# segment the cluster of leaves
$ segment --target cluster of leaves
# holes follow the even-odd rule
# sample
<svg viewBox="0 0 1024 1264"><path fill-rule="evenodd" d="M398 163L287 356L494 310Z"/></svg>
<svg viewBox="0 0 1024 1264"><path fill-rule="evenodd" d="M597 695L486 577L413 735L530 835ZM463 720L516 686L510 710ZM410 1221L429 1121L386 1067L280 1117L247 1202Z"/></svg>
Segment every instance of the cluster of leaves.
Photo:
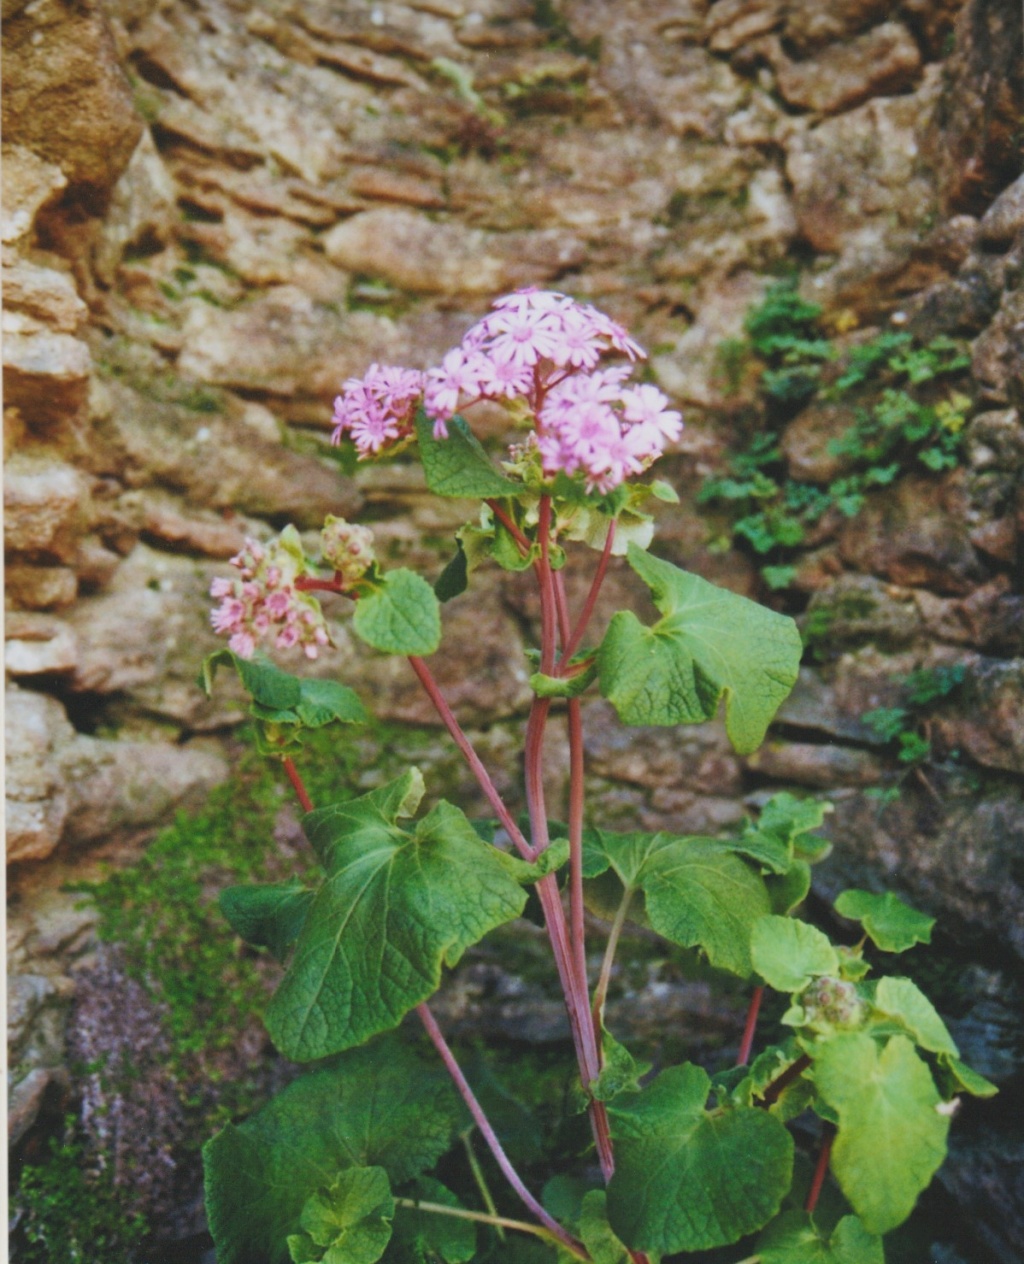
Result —
<svg viewBox="0 0 1024 1264"><path fill-rule="evenodd" d="M761 572L769 588L780 589L789 586L796 571L788 559L830 509L850 518L860 511L871 488L888 486L916 464L934 472L956 466L971 400L957 391L946 394L930 384L966 369L970 361L960 344L942 336L920 346L908 332L886 331L846 352L831 371L825 369L838 359L836 347L822 332L822 308L801 299L792 282L771 286L763 302L751 310L745 321L746 340L729 343L722 355L735 371L752 356L763 366L760 384L772 429L759 435L731 461L729 474L706 480L698 496L699 502L726 506L732 535L748 544L764 561ZM823 402L847 401L855 406L854 423L828 446L831 454L844 459L845 472L826 485L787 477L776 426L815 398Z"/></svg>
<svg viewBox="0 0 1024 1264"><path fill-rule="evenodd" d="M862 719L879 739L894 747L898 761L902 764L912 766L925 762L932 756L931 741L922 729L932 708L959 688L966 678L966 668L962 663L932 668L920 669L909 674L902 682L905 696L905 706L877 708L864 714Z"/></svg>
<svg viewBox="0 0 1024 1264"><path fill-rule="evenodd" d="M125 1214L107 1173L89 1171L85 1145L74 1136L74 1119L65 1122L65 1137L51 1139L48 1161L22 1167L12 1201L12 1246L23 1264L92 1264L98 1260L133 1260L149 1229L141 1216Z"/></svg>

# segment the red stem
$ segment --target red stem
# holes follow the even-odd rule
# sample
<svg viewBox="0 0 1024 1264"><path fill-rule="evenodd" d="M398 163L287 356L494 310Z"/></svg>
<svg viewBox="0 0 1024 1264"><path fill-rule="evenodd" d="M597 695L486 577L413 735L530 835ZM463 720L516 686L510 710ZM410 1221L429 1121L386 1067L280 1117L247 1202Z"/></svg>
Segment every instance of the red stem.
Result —
<svg viewBox="0 0 1024 1264"><path fill-rule="evenodd" d="M314 808L300 775L291 757L284 756L282 762L286 773L305 812L312 812Z"/></svg>
<svg viewBox="0 0 1024 1264"><path fill-rule="evenodd" d="M761 1100L758 1104L764 1108L771 1106L779 1097L786 1087L797 1079L811 1064L811 1058L806 1055L802 1055L767 1086Z"/></svg>
<svg viewBox="0 0 1024 1264"><path fill-rule="evenodd" d="M809 1214L814 1212L828 1171L832 1146L836 1133L834 1126L830 1124L825 1124L823 1134L821 1148L805 1205L805 1211Z"/></svg>
<svg viewBox="0 0 1024 1264"><path fill-rule="evenodd" d="M300 576L295 579L294 584L295 588L300 591L323 591L352 596L347 590L346 586L336 573L334 578L327 580L309 576Z"/></svg>
<svg viewBox="0 0 1024 1264"><path fill-rule="evenodd" d="M754 988L749 1007L745 1026L737 1058L737 1065L742 1066L746 1065L749 1061L752 1049L759 1011L765 989L760 985Z"/></svg>
<svg viewBox="0 0 1024 1264"><path fill-rule="evenodd" d="M561 1242L576 1254L590 1258L582 1244L568 1233L543 1207L529 1191L508 1158L494 1130L474 1094L427 1005L423 1003L417 1006L417 1012L427 1032L473 1117L502 1172L520 1198L537 1219Z"/></svg>
<svg viewBox="0 0 1024 1264"><path fill-rule="evenodd" d="M489 499L485 502L491 510L494 516L506 529L512 535L520 549L521 555L526 556L530 550L530 542L508 513L503 509L498 501L493 499Z"/></svg>
<svg viewBox="0 0 1024 1264"><path fill-rule="evenodd" d="M537 850L531 847L502 799L485 767L469 741L440 690L429 668L423 659L417 656L409 656L409 662L435 707L450 735L469 765L489 802L521 855L531 861L536 858Z"/></svg>
<svg viewBox="0 0 1024 1264"><path fill-rule="evenodd" d="M565 640L560 662L566 664L579 647L591 619L608 567L615 536L616 524L613 519L609 524L605 543L589 592L576 625L571 634Z"/></svg>

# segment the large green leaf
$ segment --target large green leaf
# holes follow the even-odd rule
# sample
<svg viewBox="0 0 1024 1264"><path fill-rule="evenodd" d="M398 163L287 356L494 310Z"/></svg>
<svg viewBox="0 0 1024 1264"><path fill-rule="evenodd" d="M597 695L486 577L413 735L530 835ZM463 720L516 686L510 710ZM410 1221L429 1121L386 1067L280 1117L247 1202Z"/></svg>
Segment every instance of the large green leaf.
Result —
<svg viewBox="0 0 1024 1264"><path fill-rule="evenodd" d="M434 1164L448 1148L460 1116L457 1100L445 1077L425 1065L392 1037L351 1052L298 1079L241 1125L229 1124L203 1148L207 1210L220 1264L280 1264L288 1259L287 1237L298 1230L301 1212L311 1194L332 1184L340 1172L351 1167L381 1166L395 1184L411 1179Z"/></svg>
<svg viewBox="0 0 1024 1264"><path fill-rule="evenodd" d="M221 892L218 901L221 910L234 931L249 944L268 948L279 961L283 960L292 944L296 941L307 916L314 893L295 877L285 882L273 884L253 884L230 887Z"/></svg>
<svg viewBox="0 0 1024 1264"><path fill-rule="evenodd" d="M757 1257L760 1264L885 1264L881 1238L867 1232L857 1216L844 1216L829 1237L820 1232L809 1215L799 1211L789 1211L780 1216L764 1230L757 1242Z"/></svg>
<svg viewBox="0 0 1024 1264"><path fill-rule="evenodd" d="M534 870L482 841L462 811L442 800L408 832L396 822L414 813L423 790L422 776L415 770L360 798L307 814L303 825L327 875L313 900L286 974L267 1009L266 1022L272 1038L285 1055L301 1062L323 1057L358 1044L398 1024L407 1012L438 990L443 965L454 966L468 946L521 913L526 897L519 881L533 876Z"/></svg>
<svg viewBox="0 0 1024 1264"><path fill-rule="evenodd" d="M288 1242L293 1264L375 1264L381 1257L391 1237L395 1205L386 1171L379 1167L352 1167L341 1172L329 1189L317 1191L307 1199L300 1217L301 1234L289 1235Z"/></svg>
<svg viewBox="0 0 1024 1264"><path fill-rule="evenodd" d="M881 895L862 890L850 889L841 893L835 901L835 909L840 915L861 923L866 933L879 948L891 952L903 952L918 943L930 943L935 919L919 912L898 899L893 893L887 892Z"/></svg>
<svg viewBox="0 0 1024 1264"><path fill-rule="evenodd" d="M496 468L462 417L455 417L448 424L448 438L438 439L433 438L433 423L421 412L416 419L416 431L422 464L428 488L437 495L454 498L506 498L515 496L523 490L522 485L507 478Z"/></svg>
<svg viewBox="0 0 1024 1264"><path fill-rule="evenodd" d="M910 979L895 977L884 977L878 981L872 1002L875 1010L892 1019L910 1035L919 1046L931 1052L945 1054L958 1059L959 1051L944 1023L931 1002Z"/></svg>
<svg viewBox="0 0 1024 1264"><path fill-rule="evenodd" d="M654 930L676 944L704 949L711 964L746 978L751 972L749 940L755 922L771 911L767 888L757 869L731 850L729 843L709 838L636 833L620 834L588 829L585 840L585 873L593 879L611 867L629 892L643 891L647 917Z"/></svg>
<svg viewBox="0 0 1024 1264"><path fill-rule="evenodd" d="M831 1037L815 1048L812 1076L823 1099L838 1115L838 1134L832 1149L831 1166L844 1193L870 1233L883 1234L899 1225L910 1213L918 1197L945 1157L949 1115L939 1113L940 1098L929 1070L906 1037L899 1035L889 1040L881 1050L873 1037L863 1033L843 1033Z"/></svg>
<svg viewBox="0 0 1024 1264"><path fill-rule="evenodd" d="M760 919L753 928L751 943L751 956L754 969L770 987L782 992L797 993L815 976L836 976L839 972L839 958L828 938L817 928L790 917L771 915Z"/></svg>
<svg viewBox="0 0 1024 1264"><path fill-rule="evenodd" d="M630 566L649 587L662 618L648 629L629 610L613 616L598 654L601 693L612 702L624 722L637 725L699 723L713 718L724 695L726 730L737 752L746 754L758 748L769 723L796 681L802 650L800 635L794 621L631 546L627 552Z"/></svg>
<svg viewBox="0 0 1024 1264"><path fill-rule="evenodd" d="M626 1248L616 1235L609 1224L606 1205L607 1198L605 1190L590 1190L584 1195L580 1216L580 1236L590 1254L594 1264L630 1264L630 1258Z"/></svg>
<svg viewBox="0 0 1024 1264"><path fill-rule="evenodd" d="M784 1125L763 1109L740 1107L705 1111L711 1081L701 1068L688 1064L668 1069L639 1093L619 1095L608 1107L616 1154L616 1169L608 1188L608 1215L611 1226L622 1241L636 1249L667 1252L703 1250L733 1242L762 1226L776 1214L792 1179L793 1143Z"/></svg>
<svg viewBox="0 0 1024 1264"><path fill-rule="evenodd" d="M378 582L379 586L358 599L353 618L354 631L367 643L383 653L424 656L434 653L439 646L441 634L440 604L434 590L421 576L404 567L383 573Z"/></svg>

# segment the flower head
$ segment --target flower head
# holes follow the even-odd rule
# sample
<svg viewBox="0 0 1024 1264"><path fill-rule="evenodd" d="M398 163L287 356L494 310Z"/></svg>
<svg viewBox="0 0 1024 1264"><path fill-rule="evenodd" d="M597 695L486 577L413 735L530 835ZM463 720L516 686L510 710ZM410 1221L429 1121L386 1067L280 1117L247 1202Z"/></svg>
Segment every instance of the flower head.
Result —
<svg viewBox="0 0 1024 1264"><path fill-rule="evenodd" d="M372 364L363 378L350 378L343 384L342 393L335 399L333 443L338 444L345 433L351 438L362 458L374 455L412 432L416 408L423 395L424 375L418 370Z"/></svg>
<svg viewBox="0 0 1024 1264"><path fill-rule="evenodd" d="M218 633L229 636L229 647L242 658L251 658L259 641L270 636L278 649L300 645L309 659L316 659L320 648L331 642L319 604L313 596L296 588L295 580L308 570L298 535L294 527L287 527L278 539L264 546L248 538L242 549L230 562L239 572L236 578L217 577L211 582L210 594L221 603L211 612L211 624Z"/></svg>

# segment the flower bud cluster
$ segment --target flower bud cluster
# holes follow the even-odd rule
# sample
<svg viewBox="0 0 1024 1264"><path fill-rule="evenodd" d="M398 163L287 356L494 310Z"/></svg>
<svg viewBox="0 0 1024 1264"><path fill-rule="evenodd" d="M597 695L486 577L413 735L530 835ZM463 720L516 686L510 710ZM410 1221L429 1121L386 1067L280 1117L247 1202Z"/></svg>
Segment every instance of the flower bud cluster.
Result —
<svg viewBox="0 0 1024 1264"><path fill-rule="evenodd" d="M373 533L370 528L328 515L321 533L321 555L324 562L333 568L348 584L361 578L374 562Z"/></svg>
<svg viewBox="0 0 1024 1264"><path fill-rule="evenodd" d="M847 1028L859 1026L866 1013L866 1006L853 983L825 976L815 979L800 996L800 1003L805 1012L807 1024L820 1029L834 1027Z"/></svg>
<svg viewBox="0 0 1024 1264"><path fill-rule="evenodd" d="M365 378L347 380L335 405L335 440L348 433L363 457L375 454L409 436L418 403L433 421L435 439L447 436L447 424L459 410L482 400L499 402L515 415L533 419L533 441L545 475L582 473L589 489L606 492L647 468L682 431L682 420L663 393L651 384L627 385L630 367L600 367L603 359L614 354L635 362L646 354L621 325L593 307L559 293L531 289L520 290L496 301L491 312L469 330L458 347L446 353L440 366L423 372L372 365Z"/></svg>
<svg viewBox="0 0 1024 1264"><path fill-rule="evenodd" d="M294 527L287 527L280 537L264 545L251 538L246 540L243 549L230 561L240 574L233 578L214 578L209 594L221 603L211 614L211 623L216 632L230 636L229 647L242 658L251 658L258 642L264 638L270 639L275 647L285 649L300 645L308 658L316 659L320 648L331 642L319 603L313 596L296 588L296 580L308 570L298 533Z"/></svg>

